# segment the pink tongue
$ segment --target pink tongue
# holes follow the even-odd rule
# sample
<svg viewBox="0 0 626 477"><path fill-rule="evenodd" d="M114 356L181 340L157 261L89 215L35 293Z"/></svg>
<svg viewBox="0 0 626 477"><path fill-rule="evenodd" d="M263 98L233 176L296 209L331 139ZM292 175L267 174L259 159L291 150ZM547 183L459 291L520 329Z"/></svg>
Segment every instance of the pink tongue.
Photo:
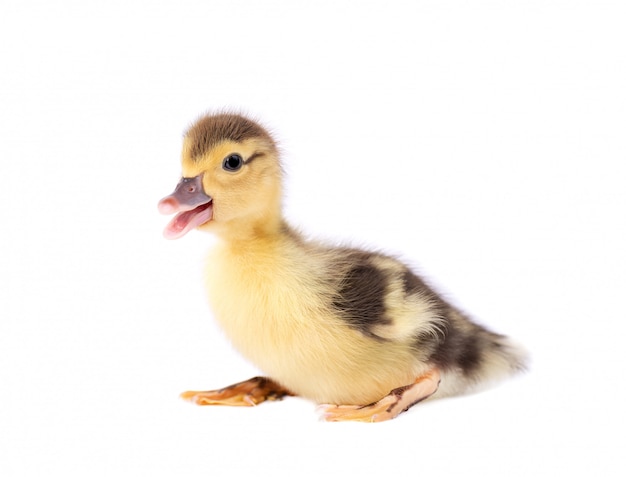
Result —
<svg viewBox="0 0 626 477"><path fill-rule="evenodd" d="M166 239L177 239L183 236L191 230L212 219L212 203L210 202L197 207L195 209L179 213L174 218L165 228L163 234Z"/></svg>

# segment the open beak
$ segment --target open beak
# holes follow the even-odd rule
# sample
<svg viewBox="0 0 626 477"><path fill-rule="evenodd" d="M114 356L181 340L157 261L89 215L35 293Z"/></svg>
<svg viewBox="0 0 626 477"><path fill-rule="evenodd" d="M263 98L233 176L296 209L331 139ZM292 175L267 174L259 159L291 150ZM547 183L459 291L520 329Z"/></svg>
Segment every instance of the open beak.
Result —
<svg viewBox="0 0 626 477"><path fill-rule="evenodd" d="M176 187L174 192L160 200L158 204L158 209L160 213L168 215L175 213L177 214L166 227L163 232L166 239L176 239L181 237L191 230L211 220L213 215L212 198L204 192L202 184L202 174L192 178L182 178Z"/></svg>

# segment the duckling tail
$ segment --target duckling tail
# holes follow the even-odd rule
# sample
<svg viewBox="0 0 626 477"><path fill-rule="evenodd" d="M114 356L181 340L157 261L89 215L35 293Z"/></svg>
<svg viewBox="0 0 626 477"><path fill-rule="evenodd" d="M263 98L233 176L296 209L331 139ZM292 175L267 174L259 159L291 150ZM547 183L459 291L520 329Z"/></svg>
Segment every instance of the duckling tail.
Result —
<svg viewBox="0 0 626 477"><path fill-rule="evenodd" d="M438 395L454 395L472 392L488 387L501 380L526 370L528 365L529 356L525 349L506 336L495 333L471 321L455 310L448 315L444 335L434 350L430 360L442 370L442 382Z"/></svg>

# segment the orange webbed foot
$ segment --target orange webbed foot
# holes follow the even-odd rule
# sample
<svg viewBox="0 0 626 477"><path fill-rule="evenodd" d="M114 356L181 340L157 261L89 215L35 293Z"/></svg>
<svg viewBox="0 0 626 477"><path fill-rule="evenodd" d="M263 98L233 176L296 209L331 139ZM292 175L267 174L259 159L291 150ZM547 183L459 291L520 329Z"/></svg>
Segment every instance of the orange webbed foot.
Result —
<svg viewBox="0 0 626 477"><path fill-rule="evenodd" d="M434 369L419 378L412 384L394 389L387 395L377 402L365 406L353 405L324 405L320 407L322 411L322 418L327 421L335 421L381 422L394 418L414 405L431 396L437 391L440 381L440 372Z"/></svg>
<svg viewBox="0 0 626 477"><path fill-rule="evenodd" d="M284 397L293 395L290 391L274 381L268 378L262 377L256 377L218 390L208 391L186 391L181 394L181 398L199 405L217 405L240 406L255 406L267 400L280 400Z"/></svg>

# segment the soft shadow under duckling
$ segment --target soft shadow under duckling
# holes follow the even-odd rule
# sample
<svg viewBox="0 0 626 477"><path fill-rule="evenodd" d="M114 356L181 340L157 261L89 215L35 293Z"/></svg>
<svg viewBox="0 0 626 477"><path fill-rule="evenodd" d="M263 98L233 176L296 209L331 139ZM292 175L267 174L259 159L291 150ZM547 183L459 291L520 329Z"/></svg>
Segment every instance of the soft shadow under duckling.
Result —
<svg viewBox="0 0 626 477"><path fill-rule="evenodd" d="M306 240L286 224L281 213L282 175L278 149L270 134L257 123L241 115L227 113L203 116L186 132L182 154L182 178L174 192L159 202L159 211L176 215L163 232L167 238L178 239L194 228L212 232L220 239L209 257L206 269L206 284L214 316L236 348L267 375L214 391L188 391L182 397L198 404L252 405L294 394L321 403L325 420L383 421L392 418L430 396L461 394L524 369L525 353L505 337L481 327L441 297L403 263L387 255L346 247L333 247Z"/></svg>

